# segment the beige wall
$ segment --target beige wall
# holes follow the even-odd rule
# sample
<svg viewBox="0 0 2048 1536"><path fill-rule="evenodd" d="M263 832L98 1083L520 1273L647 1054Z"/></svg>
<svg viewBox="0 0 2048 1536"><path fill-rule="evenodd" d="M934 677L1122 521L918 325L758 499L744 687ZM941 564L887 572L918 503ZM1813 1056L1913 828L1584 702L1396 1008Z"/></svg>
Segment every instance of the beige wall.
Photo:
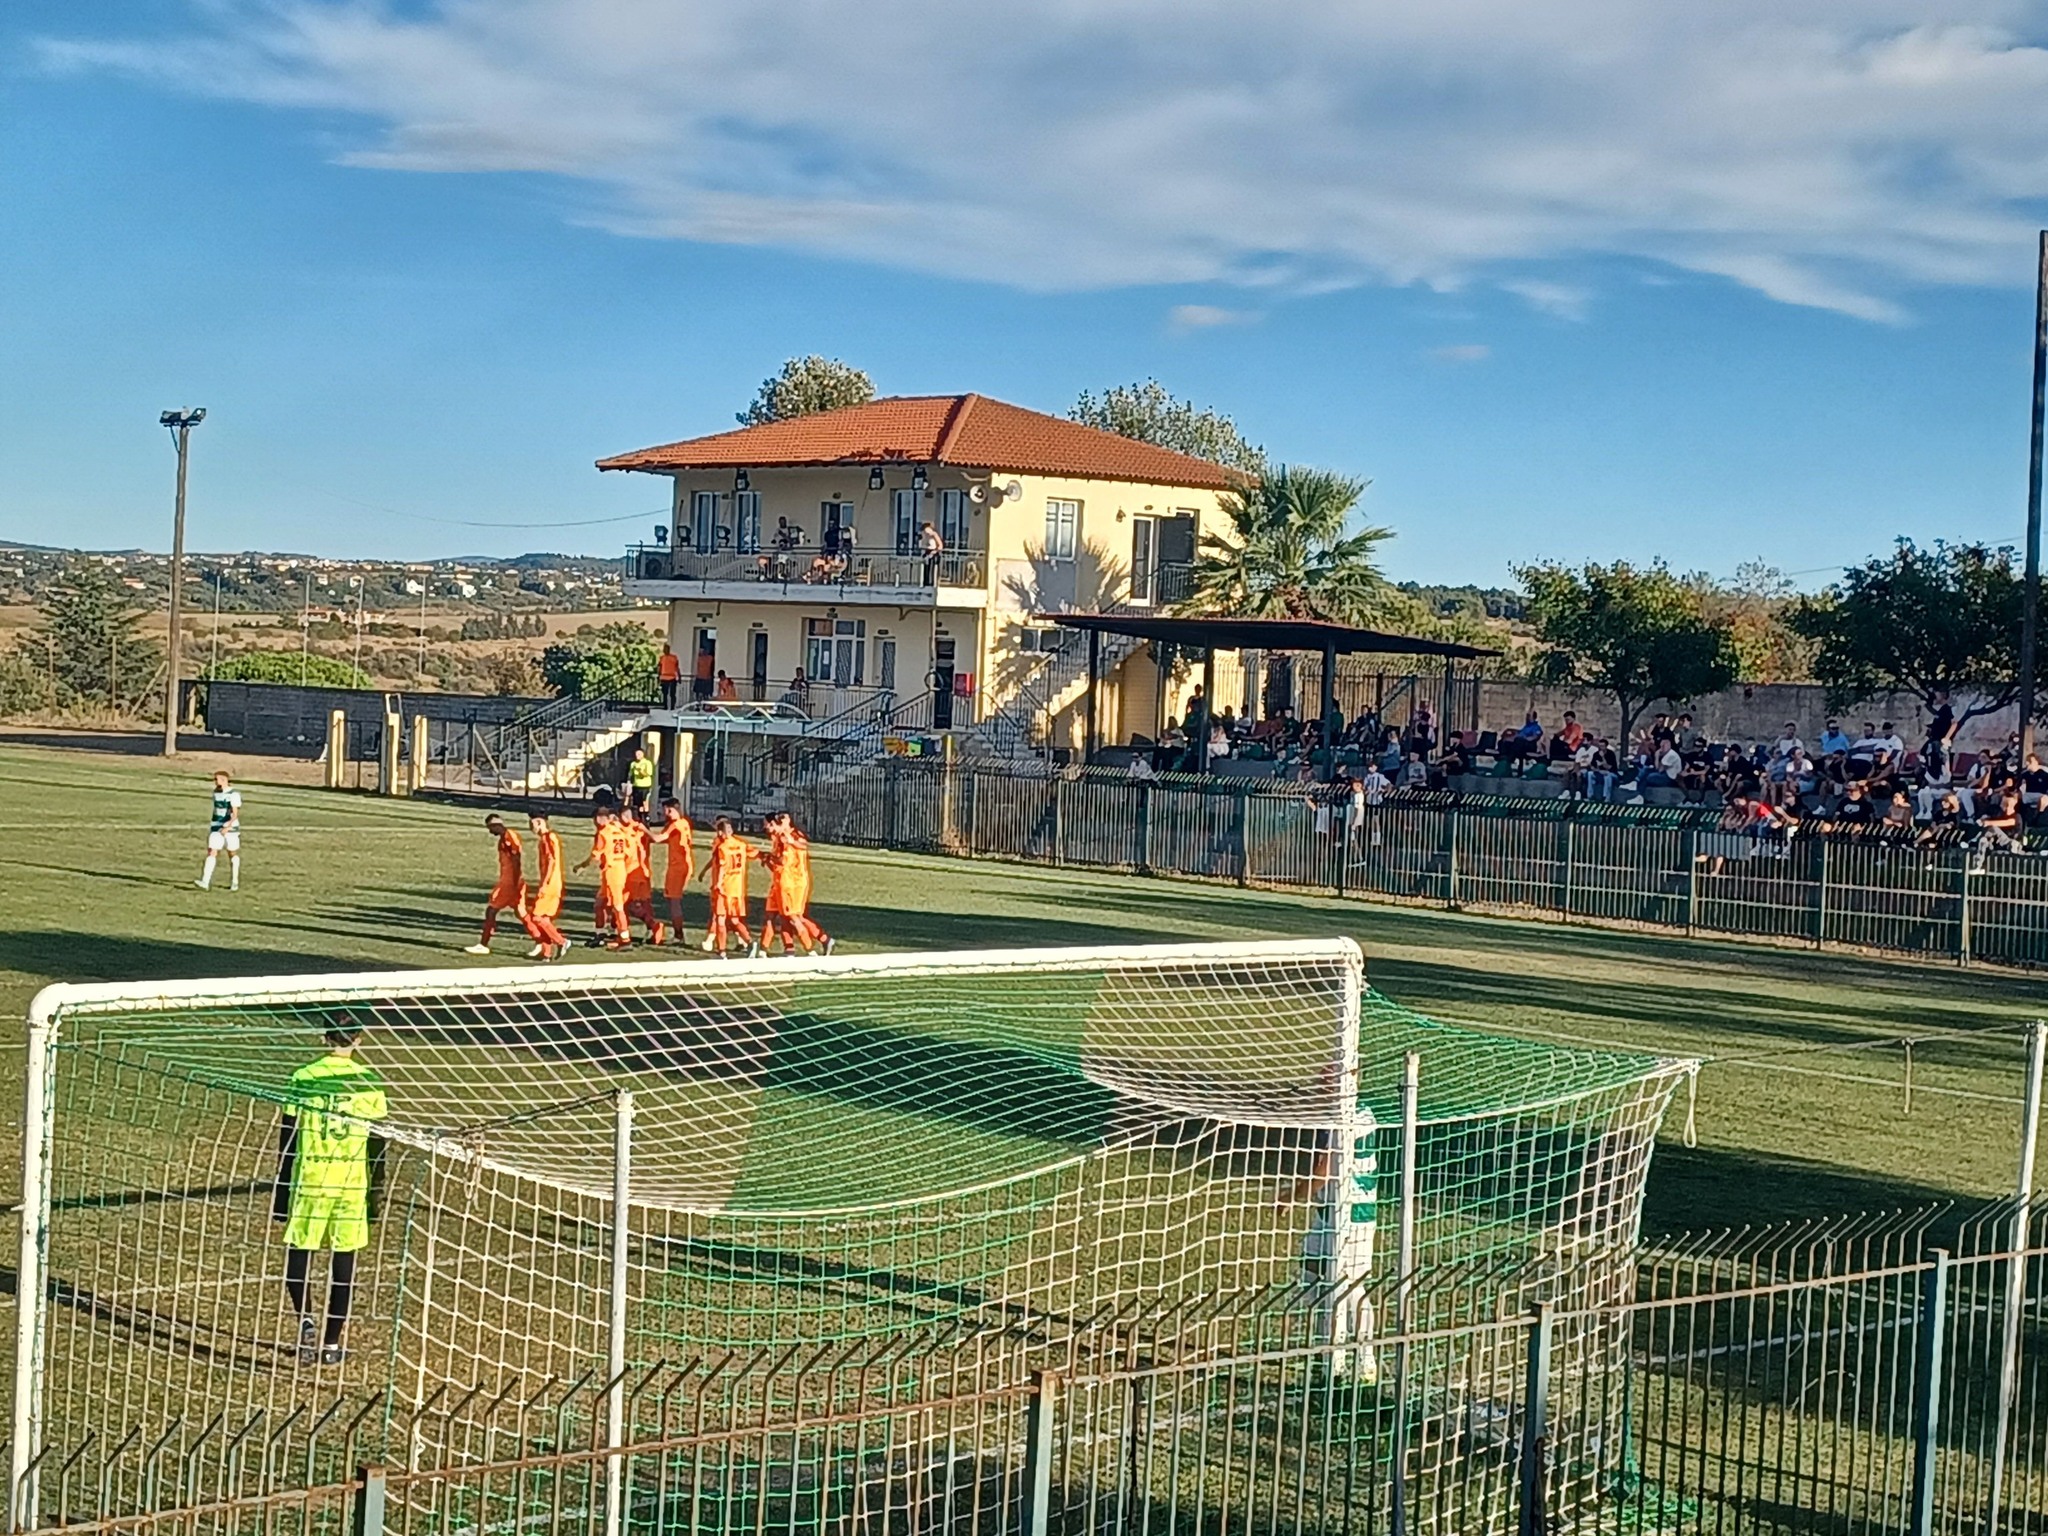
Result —
<svg viewBox="0 0 2048 1536"><path fill-rule="evenodd" d="M817 597L783 602L678 601L670 604L667 638L683 661L685 679L690 676L697 628L710 627L717 630L717 665L732 677L743 699L749 697L754 633L768 634L769 698L781 692L805 657L805 620L831 618L857 621L865 625L864 687L880 686L880 642L892 638L896 643L895 691L905 696L923 687L932 663L934 633L954 638L962 667L978 645L979 617L976 612L868 605L834 605L823 591Z"/></svg>

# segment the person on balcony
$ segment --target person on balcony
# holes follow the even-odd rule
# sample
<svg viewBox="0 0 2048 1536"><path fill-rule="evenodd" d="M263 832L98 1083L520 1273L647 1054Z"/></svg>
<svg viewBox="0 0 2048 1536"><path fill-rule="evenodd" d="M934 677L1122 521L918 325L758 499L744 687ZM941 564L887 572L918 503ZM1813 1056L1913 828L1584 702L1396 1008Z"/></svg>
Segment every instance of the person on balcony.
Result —
<svg viewBox="0 0 2048 1536"><path fill-rule="evenodd" d="M663 642L657 665L657 672L663 708L667 710L674 710L677 705L677 697L681 676L680 661L669 643Z"/></svg>
<svg viewBox="0 0 2048 1536"><path fill-rule="evenodd" d="M919 534L919 551L924 563L923 585L935 588L940 560L946 551L943 537L932 522L926 521L921 526Z"/></svg>

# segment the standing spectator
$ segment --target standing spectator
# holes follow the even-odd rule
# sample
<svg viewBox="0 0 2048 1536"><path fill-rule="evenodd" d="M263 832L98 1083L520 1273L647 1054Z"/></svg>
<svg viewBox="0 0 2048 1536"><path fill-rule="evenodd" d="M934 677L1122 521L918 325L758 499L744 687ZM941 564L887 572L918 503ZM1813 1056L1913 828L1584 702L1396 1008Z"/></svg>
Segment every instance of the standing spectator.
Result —
<svg viewBox="0 0 2048 1536"><path fill-rule="evenodd" d="M791 678L788 691L800 707L808 709L810 683L804 668L800 665L795 668Z"/></svg>
<svg viewBox="0 0 2048 1536"><path fill-rule="evenodd" d="M1410 752L1426 755L1434 751L1437 743L1437 723L1432 705L1425 699L1415 707L1410 717L1407 748Z"/></svg>
<svg viewBox="0 0 2048 1536"><path fill-rule="evenodd" d="M1828 718L1818 744L1819 753L1823 759L1838 752L1846 756L1851 746L1851 739L1840 729L1839 722L1833 718Z"/></svg>
<svg viewBox="0 0 2048 1536"><path fill-rule="evenodd" d="M923 585L936 587L936 578L941 558L946 550L943 538L932 522L927 521L922 524L919 534L919 550L924 562L924 572Z"/></svg>
<svg viewBox="0 0 2048 1536"><path fill-rule="evenodd" d="M1787 721L1782 729L1780 737L1772 744L1771 757L1774 763L1781 762L1789 757L1795 750L1804 751L1804 744L1798 733L1796 722Z"/></svg>
<svg viewBox="0 0 2048 1536"><path fill-rule="evenodd" d="M675 655L671 643L663 642L657 665L657 673L663 708L667 710L675 710L681 675L680 659Z"/></svg>
<svg viewBox="0 0 2048 1536"><path fill-rule="evenodd" d="M1948 689L1936 689L1934 695L1934 708L1927 727L1926 743L1929 748L1946 749L1955 731L1955 714Z"/></svg>
<svg viewBox="0 0 2048 1536"><path fill-rule="evenodd" d="M1673 734L1674 744L1688 763L1701 754L1706 744L1704 733L1698 729L1691 714L1686 712L1679 715Z"/></svg>
<svg viewBox="0 0 2048 1536"><path fill-rule="evenodd" d="M692 697L697 700L705 700L712 697L715 653L701 644L695 657L692 680Z"/></svg>

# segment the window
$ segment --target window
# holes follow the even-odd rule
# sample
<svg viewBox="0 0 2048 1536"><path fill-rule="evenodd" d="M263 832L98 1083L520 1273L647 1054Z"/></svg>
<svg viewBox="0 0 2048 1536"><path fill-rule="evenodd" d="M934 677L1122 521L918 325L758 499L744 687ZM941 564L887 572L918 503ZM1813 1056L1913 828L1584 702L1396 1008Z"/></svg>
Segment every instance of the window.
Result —
<svg viewBox="0 0 2048 1536"><path fill-rule="evenodd" d="M861 686L864 681L865 651L865 621L812 618L805 621L805 672L813 682L841 688Z"/></svg>
<svg viewBox="0 0 2048 1536"><path fill-rule="evenodd" d="M717 546L718 509L719 495L716 491L696 491L692 497L691 540L694 548L703 553L715 552Z"/></svg>
<svg viewBox="0 0 2048 1536"><path fill-rule="evenodd" d="M828 553L835 551L840 547L843 538L850 538L853 532L854 508L853 503L834 501L821 502L821 544Z"/></svg>
<svg viewBox="0 0 2048 1536"><path fill-rule="evenodd" d="M1073 500L1047 499L1044 552L1045 558L1053 560L1071 560L1075 558L1081 503Z"/></svg>
<svg viewBox="0 0 2048 1536"><path fill-rule="evenodd" d="M917 552L919 515L922 493L912 489L898 489L892 493L893 524L895 553L900 556L909 556Z"/></svg>
<svg viewBox="0 0 2048 1536"><path fill-rule="evenodd" d="M1156 545L1156 519L1140 516L1133 519L1133 535L1130 571L1130 598L1133 603L1148 605L1155 601Z"/></svg>
<svg viewBox="0 0 2048 1536"><path fill-rule="evenodd" d="M734 498L736 548L743 553L757 553L760 548L761 518L761 493L752 491L736 492Z"/></svg>
<svg viewBox="0 0 2048 1536"><path fill-rule="evenodd" d="M941 491L939 501L940 520L938 529L948 552L958 552L967 548L971 505L968 494L965 490L951 489Z"/></svg>

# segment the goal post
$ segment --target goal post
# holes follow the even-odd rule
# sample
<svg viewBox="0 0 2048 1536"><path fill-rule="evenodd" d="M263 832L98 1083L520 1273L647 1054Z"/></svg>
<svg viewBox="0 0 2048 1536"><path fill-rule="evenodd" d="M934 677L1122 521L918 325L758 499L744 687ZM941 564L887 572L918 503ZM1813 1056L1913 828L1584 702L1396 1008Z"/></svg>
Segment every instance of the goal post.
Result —
<svg viewBox="0 0 2048 1536"><path fill-rule="evenodd" d="M144 1507L176 1466L186 1493L232 1498L276 1465L346 1477L353 1456L425 1467L547 1447L631 1444L652 1430L650 1373L727 1360L708 1423L766 1413L793 1359L894 1358L922 1342L914 1375L825 1372L827 1393L973 1393L1145 1329L1150 1348L1198 1316L1202 1350L1242 1349L1278 1315L1369 1389L1382 1192L1415 1191L1402 1217L1417 1275L1482 1272L1501 1297L1581 1272L1587 1256L1633 1240L1656 1120L1687 1064L1489 1036L1424 1019L1369 990L1358 945L1331 939L389 972L50 987L30 1016L10 1503L18 1525L73 1513L61 1488L91 1488L110 1513ZM615 1525L639 1497L629 1464L609 1462L601 1496ZM1419 1053L1423 1102L1403 1117L1403 1062Z"/></svg>

